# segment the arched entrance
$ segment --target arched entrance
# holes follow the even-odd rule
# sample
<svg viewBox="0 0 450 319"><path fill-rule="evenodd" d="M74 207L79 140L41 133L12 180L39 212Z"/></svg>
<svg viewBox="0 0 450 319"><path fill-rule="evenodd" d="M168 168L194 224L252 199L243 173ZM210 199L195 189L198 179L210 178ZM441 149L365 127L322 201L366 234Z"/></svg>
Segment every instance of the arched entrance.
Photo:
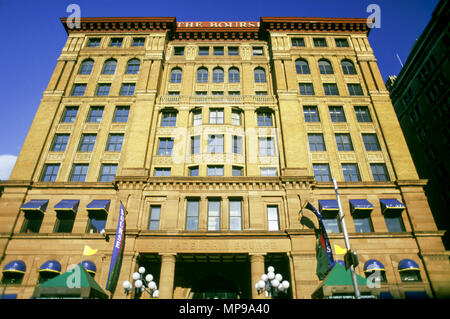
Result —
<svg viewBox="0 0 450 319"><path fill-rule="evenodd" d="M193 287L191 291L191 299L236 299L240 298L239 290L233 281L223 276L217 275L210 275L204 277L197 282Z"/></svg>

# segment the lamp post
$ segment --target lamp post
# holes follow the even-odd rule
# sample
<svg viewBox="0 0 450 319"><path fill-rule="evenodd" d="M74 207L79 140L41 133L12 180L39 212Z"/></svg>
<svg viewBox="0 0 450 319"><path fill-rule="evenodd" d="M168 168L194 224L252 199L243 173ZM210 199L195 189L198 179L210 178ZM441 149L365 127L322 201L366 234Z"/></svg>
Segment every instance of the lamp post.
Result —
<svg viewBox="0 0 450 319"><path fill-rule="evenodd" d="M143 267L139 267L138 272L134 272L132 275L134 282L134 286L135 292L138 296L145 291L150 295L150 298L159 298L159 291L156 284L153 280L153 275L151 274L144 275L147 270ZM122 285L127 295L133 289L133 285L129 280L125 280Z"/></svg>
<svg viewBox="0 0 450 319"><path fill-rule="evenodd" d="M265 291L267 297L277 297L279 292L283 293L287 293L287 291L290 286L289 282L285 280L282 281L283 278L281 274L275 274L275 270L273 266L269 266L267 270L267 274L262 275L260 280L255 284L255 288L259 295Z"/></svg>

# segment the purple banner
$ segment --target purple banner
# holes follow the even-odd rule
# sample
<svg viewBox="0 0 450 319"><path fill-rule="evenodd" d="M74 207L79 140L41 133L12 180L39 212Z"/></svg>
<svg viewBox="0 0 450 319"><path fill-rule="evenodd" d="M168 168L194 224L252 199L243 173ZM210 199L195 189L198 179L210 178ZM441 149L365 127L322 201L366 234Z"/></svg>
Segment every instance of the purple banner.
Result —
<svg viewBox="0 0 450 319"><path fill-rule="evenodd" d="M120 268L121 264L121 259L124 246L124 241L125 223L126 225L125 218L125 209L122 203L120 201L120 207L118 223L115 238L110 267L106 289L112 292L114 291L116 286Z"/></svg>

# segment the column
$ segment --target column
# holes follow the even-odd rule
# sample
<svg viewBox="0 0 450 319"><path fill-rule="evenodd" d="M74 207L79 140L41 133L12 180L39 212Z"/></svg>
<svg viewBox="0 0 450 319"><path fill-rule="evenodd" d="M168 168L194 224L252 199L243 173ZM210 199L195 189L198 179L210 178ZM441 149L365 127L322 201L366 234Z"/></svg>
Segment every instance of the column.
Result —
<svg viewBox="0 0 450 319"><path fill-rule="evenodd" d="M176 253L167 253L161 254L161 269L160 273L159 292L159 299L173 299L174 281L175 267L176 257Z"/></svg>
<svg viewBox="0 0 450 319"><path fill-rule="evenodd" d="M251 268L251 282L252 298L255 299L262 299L266 298L264 293L258 295L258 293L256 289L255 288L255 284L260 280L262 275L265 273L264 260L264 255L266 254L250 254Z"/></svg>

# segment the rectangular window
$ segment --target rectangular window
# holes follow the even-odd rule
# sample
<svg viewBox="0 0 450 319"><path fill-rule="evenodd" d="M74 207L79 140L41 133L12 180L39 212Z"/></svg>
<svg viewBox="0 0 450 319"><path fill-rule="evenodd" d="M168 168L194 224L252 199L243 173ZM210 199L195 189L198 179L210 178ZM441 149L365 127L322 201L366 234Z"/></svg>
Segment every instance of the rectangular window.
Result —
<svg viewBox="0 0 450 319"><path fill-rule="evenodd" d="M71 233L72 231L76 215L73 213L67 212L63 212L61 213L57 213L57 219L55 224L54 233Z"/></svg>
<svg viewBox="0 0 450 319"><path fill-rule="evenodd" d="M237 110L233 110L232 113L232 125L236 125L240 126L241 124L241 112Z"/></svg>
<svg viewBox="0 0 450 319"><path fill-rule="evenodd" d="M255 91L255 95L260 96L266 96L268 95L267 91Z"/></svg>
<svg viewBox="0 0 450 319"><path fill-rule="evenodd" d="M243 171L242 167L236 166L232 166L232 176L242 176L242 169Z"/></svg>
<svg viewBox="0 0 450 319"><path fill-rule="evenodd" d="M104 109L104 107L102 106L94 106L90 108L88 116L87 122L93 123L94 122L98 123L101 122Z"/></svg>
<svg viewBox="0 0 450 319"><path fill-rule="evenodd" d="M228 91L228 95L235 96L239 96L240 95L240 91Z"/></svg>
<svg viewBox="0 0 450 319"><path fill-rule="evenodd" d="M107 144L106 151L111 152L120 152L122 147L124 136L124 134L116 133L110 133L108 139Z"/></svg>
<svg viewBox="0 0 450 319"><path fill-rule="evenodd" d="M259 144L259 156L271 156L275 155L274 142L273 138L271 137L260 137L258 138Z"/></svg>
<svg viewBox="0 0 450 319"><path fill-rule="evenodd" d="M43 170L40 180L42 182L55 182L60 166L60 164L45 164Z"/></svg>
<svg viewBox="0 0 450 319"><path fill-rule="evenodd" d="M388 232L404 232L405 230L404 224L402 218L401 213L385 213L384 216L385 221Z"/></svg>
<svg viewBox="0 0 450 319"><path fill-rule="evenodd" d="M180 92L178 91L168 91L168 95L171 96L179 96L180 94Z"/></svg>
<svg viewBox="0 0 450 319"><path fill-rule="evenodd" d="M363 133L362 136L366 151L380 151L381 149L377 136L375 133Z"/></svg>
<svg viewBox="0 0 450 319"><path fill-rule="evenodd" d="M312 83L299 83L300 94L303 95L315 95L313 85Z"/></svg>
<svg viewBox="0 0 450 319"><path fill-rule="evenodd" d="M363 91L361 85L359 84L348 83L347 85L349 93L352 96L359 96L363 95Z"/></svg>
<svg viewBox="0 0 450 319"><path fill-rule="evenodd" d="M346 163L348 164L342 164L342 169L344 177L344 179L346 182L350 182L361 181L360 173L357 164L350 163L352 164Z"/></svg>
<svg viewBox="0 0 450 319"><path fill-rule="evenodd" d="M110 47L121 47L122 45L123 39L121 38L111 38Z"/></svg>
<svg viewBox="0 0 450 319"><path fill-rule="evenodd" d="M88 41L88 42L87 46L90 47L99 47L100 45L100 43L101 39L99 38L90 38Z"/></svg>
<svg viewBox="0 0 450 319"><path fill-rule="evenodd" d="M292 46L295 47L305 47L305 43L304 38L292 38L291 43L292 41Z"/></svg>
<svg viewBox="0 0 450 319"><path fill-rule="evenodd" d="M303 107L304 113L305 122L320 122L320 119L318 110L317 106L305 106Z"/></svg>
<svg viewBox="0 0 450 319"><path fill-rule="evenodd" d="M20 232L23 233L39 233L41 225L43 220L44 214L29 214L25 213L24 216L24 221L21 228Z"/></svg>
<svg viewBox="0 0 450 319"><path fill-rule="evenodd" d="M261 111L257 113L257 122L258 126L268 127L273 126L272 115L272 113L270 112Z"/></svg>
<svg viewBox="0 0 450 319"><path fill-rule="evenodd" d="M102 164L101 171L99 178L99 181L102 182L112 182L117 172L117 164Z"/></svg>
<svg viewBox="0 0 450 319"><path fill-rule="evenodd" d="M208 165L207 168L207 175L210 176L223 176L224 174L224 169L223 165Z"/></svg>
<svg viewBox="0 0 450 319"><path fill-rule="evenodd" d="M334 83L324 83L323 86L325 95L339 95L339 93L337 85Z"/></svg>
<svg viewBox="0 0 450 319"><path fill-rule="evenodd" d="M61 119L61 122L66 123L71 123L75 122L78 110L78 107L70 106L69 106L65 108L63 115Z"/></svg>
<svg viewBox="0 0 450 319"><path fill-rule="evenodd" d="M327 232L328 233L339 233L341 232L340 225L337 214L328 214L324 215L322 220L324 225Z"/></svg>
<svg viewBox="0 0 450 319"><path fill-rule="evenodd" d="M359 122L372 122L372 121L368 107L364 106L355 106L354 108L358 123Z"/></svg>
<svg viewBox="0 0 450 319"><path fill-rule="evenodd" d="M331 176L330 169L328 164L313 164L313 168L314 174L316 181L321 182L330 182L331 180Z"/></svg>
<svg viewBox="0 0 450 319"><path fill-rule="evenodd" d="M224 47L214 47L213 50L213 54L216 56L223 56L224 54Z"/></svg>
<svg viewBox="0 0 450 319"><path fill-rule="evenodd" d="M337 145L338 151L354 151L351 139L350 134L346 133L337 133L339 134L335 134L336 143Z"/></svg>
<svg viewBox="0 0 450 319"><path fill-rule="evenodd" d="M268 226L268 231L276 231L280 230L279 225L278 206L267 206L267 210Z"/></svg>
<svg viewBox="0 0 450 319"><path fill-rule="evenodd" d="M188 199L187 202L186 224L186 230L190 231L194 231L198 230L199 214L199 200Z"/></svg>
<svg viewBox="0 0 450 319"><path fill-rule="evenodd" d="M72 182L84 182L86 177L89 165L90 164L74 164L71 171L70 180Z"/></svg>
<svg viewBox="0 0 450 319"><path fill-rule="evenodd" d="M231 56L237 56L239 55L239 51L238 47L228 47L228 55Z"/></svg>
<svg viewBox="0 0 450 319"><path fill-rule="evenodd" d="M347 39L343 38L337 38L335 39L336 47L349 47L349 43L348 43Z"/></svg>
<svg viewBox="0 0 450 319"><path fill-rule="evenodd" d="M277 168L273 167L264 167L260 168L260 175L263 177L270 177L277 176Z"/></svg>
<svg viewBox="0 0 450 319"><path fill-rule="evenodd" d="M145 38L133 38L132 46L135 47L143 47L145 44Z"/></svg>
<svg viewBox="0 0 450 319"><path fill-rule="evenodd" d="M111 85L112 84L106 83L108 84L104 83L102 84L98 84L96 94L96 96L108 96L110 91Z"/></svg>
<svg viewBox="0 0 450 319"><path fill-rule="evenodd" d="M114 117L113 122L118 123L125 123L129 120L128 119L130 108L129 106L117 106L116 108Z"/></svg>
<svg viewBox="0 0 450 319"><path fill-rule="evenodd" d="M326 39L324 38L314 38L313 40L315 48L316 47L327 47Z"/></svg>
<svg viewBox="0 0 450 319"><path fill-rule="evenodd" d="M198 136L192 136L191 139L191 154L199 154L200 152L201 145L200 142L200 135Z"/></svg>
<svg viewBox="0 0 450 319"><path fill-rule="evenodd" d="M310 133L309 135L308 133L308 139L309 143L310 151L326 151L326 148L323 136L323 134L319 133L313 133L315 134Z"/></svg>
<svg viewBox="0 0 450 319"><path fill-rule="evenodd" d="M224 122L224 110L222 109L210 109L209 115L210 115L209 119L209 123L212 124L223 124Z"/></svg>
<svg viewBox="0 0 450 319"><path fill-rule="evenodd" d="M70 134L56 134L54 138L51 146L50 151L55 152L64 152L66 148Z"/></svg>
<svg viewBox="0 0 450 319"><path fill-rule="evenodd" d="M150 208L150 214L148 226L148 230L159 230L160 218L161 210L161 206L159 205L151 205Z"/></svg>
<svg viewBox="0 0 450 319"><path fill-rule="evenodd" d="M174 47L174 55L177 56L184 56L184 47Z"/></svg>
<svg viewBox="0 0 450 319"><path fill-rule="evenodd" d="M197 110L199 111L194 111L193 114L193 126L197 126L202 124L202 115L201 110Z"/></svg>
<svg viewBox="0 0 450 319"><path fill-rule="evenodd" d="M167 177L171 176L171 168L164 167L166 168L155 168L154 172L154 176L161 177Z"/></svg>
<svg viewBox="0 0 450 319"><path fill-rule="evenodd" d="M208 231L219 231L220 229L220 199L209 199L208 202L208 214L207 227Z"/></svg>
<svg viewBox="0 0 450 319"><path fill-rule="evenodd" d="M370 164L373 177L374 181L390 181L387 169L385 164Z"/></svg>
<svg viewBox="0 0 450 319"><path fill-rule="evenodd" d="M176 125L176 120L177 114L174 112L163 112L162 115L161 122L161 126L166 127L175 127Z"/></svg>
<svg viewBox="0 0 450 319"><path fill-rule="evenodd" d="M74 84L72 91L72 96L84 96L84 95L86 88L86 84L76 83L78 84Z"/></svg>
<svg viewBox="0 0 450 319"><path fill-rule="evenodd" d="M123 96L130 96L134 95L135 88L135 84L133 83L123 83L121 88L120 95Z"/></svg>
<svg viewBox="0 0 450 319"><path fill-rule="evenodd" d="M193 167L189 167L189 176L199 176L199 167L197 166L191 166Z"/></svg>
<svg viewBox="0 0 450 319"><path fill-rule="evenodd" d="M238 199L230 199L229 204L229 229L234 231L238 231L242 230L242 200Z"/></svg>
<svg viewBox="0 0 450 319"><path fill-rule="evenodd" d="M208 153L223 153L224 151L224 142L223 135L209 135L208 144Z"/></svg>
<svg viewBox="0 0 450 319"><path fill-rule="evenodd" d="M171 156L174 142L173 138L159 138L159 142L158 155L161 156Z"/></svg>
<svg viewBox="0 0 450 319"><path fill-rule="evenodd" d="M96 138L96 134L83 134L82 136L78 150L80 152L92 152L95 145Z"/></svg>
<svg viewBox="0 0 450 319"><path fill-rule="evenodd" d="M353 219L355 230L355 231L360 233L364 232L365 233L369 232L373 232L373 226L371 220L370 213L357 213L353 215Z"/></svg>
<svg viewBox="0 0 450 319"><path fill-rule="evenodd" d="M253 55L254 56L260 56L264 55L263 47L252 47Z"/></svg>
<svg viewBox="0 0 450 319"><path fill-rule="evenodd" d="M232 152L235 154L242 154L242 138L241 136L237 136L233 135L232 138Z"/></svg>
<svg viewBox="0 0 450 319"><path fill-rule="evenodd" d="M209 47L199 47L199 56L208 56L209 54Z"/></svg>
<svg viewBox="0 0 450 319"><path fill-rule="evenodd" d="M212 95L215 96L223 96L224 94L224 92L222 91L212 91Z"/></svg>
<svg viewBox="0 0 450 319"><path fill-rule="evenodd" d="M100 233L106 226L107 215L105 214L89 214L89 218L87 230L87 233Z"/></svg>
<svg viewBox="0 0 450 319"><path fill-rule="evenodd" d="M342 106L330 106L329 109L331 120L333 122L346 122L346 119L344 111Z"/></svg>

